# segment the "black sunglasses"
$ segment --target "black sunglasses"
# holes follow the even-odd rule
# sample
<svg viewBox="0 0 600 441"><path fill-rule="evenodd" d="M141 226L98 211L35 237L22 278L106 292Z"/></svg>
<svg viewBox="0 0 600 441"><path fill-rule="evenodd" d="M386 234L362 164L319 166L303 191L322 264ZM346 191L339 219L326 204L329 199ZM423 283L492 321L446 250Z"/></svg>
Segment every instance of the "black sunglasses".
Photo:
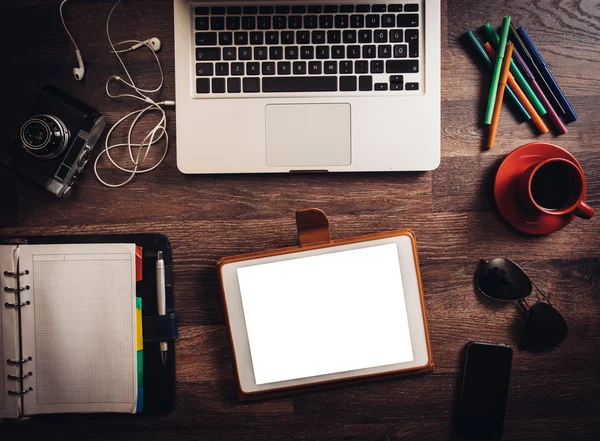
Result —
<svg viewBox="0 0 600 441"><path fill-rule="evenodd" d="M559 312L553 307L545 294L533 283L522 269L512 260L504 258L497 258L490 260L480 259L475 279L477 289L484 295L491 299L503 301L515 301L527 315L525 328L520 347L524 349L529 349L535 351L544 351L549 350L557 346L566 338L568 330L565 320ZM533 292L534 287L539 294L536 293L537 301L530 306L525 299Z"/></svg>

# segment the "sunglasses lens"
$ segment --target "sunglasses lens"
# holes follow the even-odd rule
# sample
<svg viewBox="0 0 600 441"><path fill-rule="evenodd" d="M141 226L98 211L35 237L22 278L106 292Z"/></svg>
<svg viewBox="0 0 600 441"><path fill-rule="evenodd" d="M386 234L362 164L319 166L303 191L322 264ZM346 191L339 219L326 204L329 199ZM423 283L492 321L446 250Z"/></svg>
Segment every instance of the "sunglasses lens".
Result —
<svg viewBox="0 0 600 441"><path fill-rule="evenodd" d="M563 341L567 337L568 329L565 321L560 313L549 304L541 302L537 302L529 308L523 339L521 346L524 348L541 351L552 349Z"/></svg>
<svg viewBox="0 0 600 441"><path fill-rule="evenodd" d="M532 287L531 282L528 277L518 265L508 259L500 258L489 261L481 261L476 276L477 285L480 291L485 295L491 298L508 301L520 299L527 297L531 293Z"/></svg>

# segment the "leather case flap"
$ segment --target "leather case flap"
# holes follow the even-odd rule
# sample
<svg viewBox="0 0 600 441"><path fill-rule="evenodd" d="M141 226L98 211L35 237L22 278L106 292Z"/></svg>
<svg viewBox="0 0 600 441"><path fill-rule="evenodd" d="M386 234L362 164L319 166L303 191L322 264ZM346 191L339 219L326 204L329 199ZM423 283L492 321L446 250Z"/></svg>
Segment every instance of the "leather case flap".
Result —
<svg viewBox="0 0 600 441"><path fill-rule="evenodd" d="M331 237L328 217L322 210L313 208L296 211L296 220L300 246L303 246L331 242Z"/></svg>

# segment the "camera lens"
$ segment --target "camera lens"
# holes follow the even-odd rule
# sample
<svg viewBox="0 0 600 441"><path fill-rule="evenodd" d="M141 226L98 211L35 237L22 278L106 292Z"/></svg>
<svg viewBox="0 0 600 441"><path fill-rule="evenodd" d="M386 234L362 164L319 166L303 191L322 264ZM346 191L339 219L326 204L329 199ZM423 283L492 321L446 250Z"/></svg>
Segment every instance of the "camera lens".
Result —
<svg viewBox="0 0 600 441"><path fill-rule="evenodd" d="M51 115L38 115L31 118L22 125L21 132L21 140L25 149L31 154L41 159L51 159L55 158L61 154L67 146L69 139L69 132L64 123L59 119Z"/></svg>

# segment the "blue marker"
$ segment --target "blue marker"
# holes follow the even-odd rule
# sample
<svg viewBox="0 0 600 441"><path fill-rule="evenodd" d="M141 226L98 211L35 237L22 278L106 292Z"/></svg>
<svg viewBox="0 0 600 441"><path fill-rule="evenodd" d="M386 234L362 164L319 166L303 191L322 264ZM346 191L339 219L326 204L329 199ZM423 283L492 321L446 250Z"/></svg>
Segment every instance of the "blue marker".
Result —
<svg viewBox="0 0 600 441"><path fill-rule="evenodd" d="M517 33L531 56L533 62L539 70L541 74L558 101L562 109L554 109L558 111L562 110L564 112L563 116L570 121L576 121L578 118L576 114L550 71L545 61L539 52L524 28L522 26L517 29Z"/></svg>

